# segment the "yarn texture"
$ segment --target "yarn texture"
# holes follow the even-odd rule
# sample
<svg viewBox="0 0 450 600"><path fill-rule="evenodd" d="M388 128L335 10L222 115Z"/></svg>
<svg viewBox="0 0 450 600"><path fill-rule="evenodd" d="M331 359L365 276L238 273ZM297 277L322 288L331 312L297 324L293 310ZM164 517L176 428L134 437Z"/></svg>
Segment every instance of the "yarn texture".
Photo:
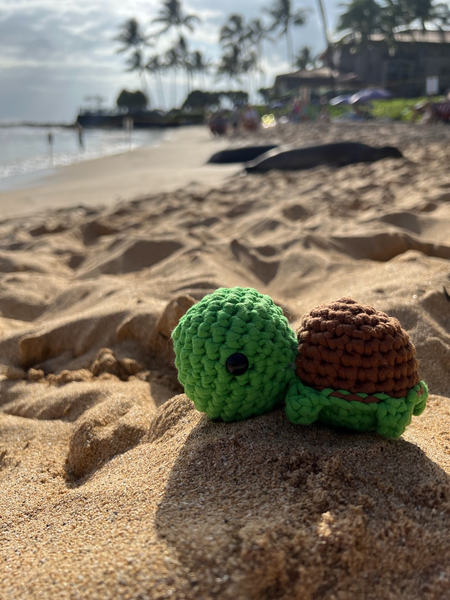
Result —
<svg viewBox="0 0 450 600"><path fill-rule="evenodd" d="M297 342L296 337L282 311L269 296L260 294L254 288L220 288L189 309L172 333L179 381L184 387L186 393L199 411L206 413L209 418L227 421L236 421L269 412L280 402L284 400L288 385L295 380L295 373L292 367L295 359ZM243 373L236 375L230 372L230 358L237 354L244 355L248 361L248 367ZM241 356L239 362L245 364Z"/></svg>
<svg viewBox="0 0 450 600"><path fill-rule="evenodd" d="M409 390L419 383L418 363L415 357L416 351L407 334L402 328L398 320L369 306L359 304L350 298L342 298L329 304L318 306L302 318L301 325L297 332L298 338L297 375L304 383L318 390L329 388L336 390L345 390L355 394L360 393L369 394L384 393L395 398L406 397Z"/></svg>
<svg viewBox="0 0 450 600"><path fill-rule="evenodd" d="M369 306L365 306L345 297L326 305L319 306L303 317L298 332L298 353L296 361L298 380L290 387L286 399L286 413L290 421L297 424L308 425L318 420L324 423L353 429L361 432L374 431L387 438L400 436L410 423L413 415L419 415L424 411L428 395L428 389L425 382L419 380L415 348L397 320Z"/></svg>
<svg viewBox="0 0 450 600"><path fill-rule="evenodd" d="M190 308L181 319L172 334L179 380L197 409L212 419L236 421L269 412L285 400L285 413L292 423L306 425L319 421L329 425L346 427L361 432L374 431L387 439L402 435L414 416L420 415L425 408L428 395L427 385L419 379L414 346L397 320L368 306L361 305L349 298L342 298L327 305L321 305L304 316L296 337L282 311L269 296L260 294L254 288L220 288Z"/></svg>
<svg viewBox="0 0 450 600"><path fill-rule="evenodd" d="M290 387L287 394L285 410L288 418L294 424L309 425L317 421L336 426L341 426L361 432L374 431L386 438L396 438L403 434L406 428L411 422L413 415L418 416L424 411L428 395L428 389L425 382L421 381L409 391L405 398L392 398L385 394L380 393L375 395L379 401L375 402L365 403L366 394L357 394L362 401L349 400L332 396L333 390L329 389L318 391L297 380ZM343 396L352 394L341 390Z"/></svg>

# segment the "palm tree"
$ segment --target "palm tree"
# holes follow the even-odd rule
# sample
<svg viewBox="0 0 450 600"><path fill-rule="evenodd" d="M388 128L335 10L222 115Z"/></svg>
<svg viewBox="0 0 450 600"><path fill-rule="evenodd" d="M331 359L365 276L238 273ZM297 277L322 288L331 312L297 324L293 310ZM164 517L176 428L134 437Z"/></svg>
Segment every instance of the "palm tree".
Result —
<svg viewBox="0 0 450 600"><path fill-rule="evenodd" d="M237 14L233 14L228 19L225 25L220 30L219 37L219 41L225 47L241 43L246 37L248 30L245 24L244 17Z"/></svg>
<svg viewBox="0 0 450 600"><path fill-rule="evenodd" d="M228 19L225 25L221 27L219 40L224 49L224 53L222 57L222 61L219 66L218 73L227 74L232 79L240 81L239 74L246 74L249 88L251 92L252 80L252 73L259 70L259 66L258 53L254 51L261 43L261 37L256 38L263 31L267 33L258 19L258 24L260 31L257 32L257 25L253 22L246 24L244 17L238 14L233 14Z"/></svg>
<svg viewBox="0 0 450 600"><path fill-rule="evenodd" d="M165 66L159 55L155 54L149 58L145 66L146 71L152 74L157 76L159 86L160 94L160 104L166 108L165 96L161 78L161 72L164 70Z"/></svg>
<svg viewBox="0 0 450 600"><path fill-rule="evenodd" d="M248 77L248 86L249 96L252 97L252 82L253 84L252 74L258 72L258 57L257 52L251 49L247 49L246 53L241 59L240 72Z"/></svg>
<svg viewBox="0 0 450 600"><path fill-rule="evenodd" d="M179 36L178 42L165 54L165 66L174 70L174 86L176 87L177 72L179 67L184 67L188 72L186 41L181 34L184 27L193 32L195 24L200 22L200 18L196 15L192 14L187 15L183 12L182 5L180 0L163 0L162 5L157 17L151 21L154 24L162 24L163 28L155 35L160 35L172 29L176 30ZM176 100L176 89L173 92Z"/></svg>
<svg viewBox="0 0 450 600"><path fill-rule="evenodd" d="M122 23L120 34L113 39L123 44L123 48L119 48L118 53L127 52L132 48L140 49L148 43L148 39L137 19L132 18Z"/></svg>
<svg viewBox="0 0 450 600"><path fill-rule="evenodd" d="M311 67L313 68L315 65L315 60L312 55L310 47L304 46L297 55L295 62L295 66L301 70L305 70Z"/></svg>
<svg viewBox="0 0 450 600"><path fill-rule="evenodd" d="M264 58L264 50L263 43L265 40L272 41L274 40L268 35L269 31L269 28L265 26L259 18L255 18L249 22L248 27L247 36L252 44L256 47L257 53L257 60L256 67L260 73L265 73L261 66ZM261 88L265 86L260 85Z"/></svg>
<svg viewBox="0 0 450 600"><path fill-rule="evenodd" d="M318 0L319 10L321 16L323 31L326 43L327 49L328 49L330 45L330 41L327 28L326 17L324 8L322 0Z"/></svg>
<svg viewBox="0 0 450 600"><path fill-rule="evenodd" d="M350 30L353 34L354 32L362 42L366 42L371 34L381 32L383 28L382 24L383 16L383 10L375 0L353 0L349 3L341 6L347 8L346 12L341 14L337 27L338 31Z"/></svg>
<svg viewBox="0 0 450 600"><path fill-rule="evenodd" d="M152 100L145 73L145 67L142 50L136 49L127 59L125 63L127 67L125 70L127 72L132 72L137 71L141 80L144 90L146 96L151 106Z"/></svg>
<svg viewBox="0 0 450 600"><path fill-rule="evenodd" d="M271 30L280 30L279 36L285 35L287 47L287 56L289 64L293 65L293 58L292 27L304 25L306 22L306 18L307 10L303 8L293 13L291 0L275 0L273 6L265 11L272 17Z"/></svg>
<svg viewBox="0 0 450 600"><path fill-rule="evenodd" d="M134 17L124 22L121 27L119 34L113 40L122 43L122 47L117 50L118 53L131 53L126 60L127 72L137 71L144 87L146 95L151 104L151 98L145 74L145 67L143 54L145 46L150 46L149 38L145 35L144 31L139 23Z"/></svg>
<svg viewBox="0 0 450 600"><path fill-rule="evenodd" d="M172 103L174 107L176 107L177 99L177 79L178 69L185 66L182 58L180 54L179 39L176 44L165 53L164 58L164 64L165 68L173 70L174 74L173 86L172 93Z"/></svg>
<svg viewBox="0 0 450 600"><path fill-rule="evenodd" d="M210 68L211 64L209 60L205 59L201 51L197 50L192 53L190 57L190 62L192 69L192 74L197 73L204 76L205 72L206 74Z"/></svg>
<svg viewBox="0 0 450 600"><path fill-rule="evenodd" d="M240 47L236 44L234 44L225 51L217 68L217 76L225 75L229 78L230 84L234 80L240 83L241 81L240 76L242 72L241 55Z"/></svg>
<svg viewBox="0 0 450 600"><path fill-rule="evenodd" d="M441 32L443 32L450 27L450 7L444 3L440 3L434 6L434 12L433 21Z"/></svg>
<svg viewBox="0 0 450 600"><path fill-rule="evenodd" d="M159 31L157 35L163 34L174 27L179 33L183 27L187 28L192 32L194 29L194 24L200 22L200 18L195 14L187 15L183 13L181 2L180 0L164 0L161 8L158 14L158 17L152 20L152 23L159 23L163 25L163 29Z"/></svg>
<svg viewBox="0 0 450 600"><path fill-rule="evenodd" d="M187 95L190 91L190 82L192 70L192 66L190 62L190 55L186 38L182 35L180 35L174 47L175 52L178 56L178 66L186 71L187 79Z"/></svg>
<svg viewBox="0 0 450 600"><path fill-rule="evenodd" d="M450 16L450 11L447 4L433 4L433 0L387 0L387 4L392 14L396 17L397 25L409 25L414 21L419 20L423 31L427 30L426 23L432 23L439 27L448 25Z"/></svg>

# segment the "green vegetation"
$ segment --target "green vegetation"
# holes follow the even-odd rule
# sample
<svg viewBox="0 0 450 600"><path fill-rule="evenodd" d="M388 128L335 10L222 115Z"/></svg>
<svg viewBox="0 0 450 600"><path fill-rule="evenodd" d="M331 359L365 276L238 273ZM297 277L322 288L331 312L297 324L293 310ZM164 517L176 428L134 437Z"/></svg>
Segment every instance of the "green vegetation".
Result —
<svg viewBox="0 0 450 600"><path fill-rule="evenodd" d="M388 119L394 121L402 121L407 122L412 120L413 116L413 108L417 103L430 100L428 97L417 97L419 98L405 99L377 100L370 103L369 112L372 117L379 119ZM329 106L329 113L331 118L341 118L347 113L351 111L351 106ZM431 101L438 101L440 97L433 97Z"/></svg>
<svg viewBox="0 0 450 600"><path fill-rule="evenodd" d="M229 91L207 92L199 90L193 90L187 97L183 104L183 108L189 107L191 109L203 109L205 110L213 108L213 107L217 109L223 99L228 99L231 103L235 104L237 103L244 104L248 102L248 93L243 91Z"/></svg>
<svg viewBox="0 0 450 600"><path fill-rule="evenodd" d="M162 74L170 73L172 88L171 106L177 106L177 83L179 74L183 73L187 97L195 87L206 89L205 74L213 73L217 80L225 80L230 88L237 84L241 85L245 82L249 96L258 89L264 90L264 98L274 99L265 79L264 68L264 48L266 43L274 43L277 38L284 37L286 44L288 63L302 69L312 69L319 63L308 47L294 49L293 30L306 24L309 10L299 7L300 0L268 0L269 6L262 7L260 16L247 20L241 14L233 14L228 17L218 32L218 43L221 49L221 56L214 65L199 49L191 49L189 36L201 21L197 15L185 13L181 0L161 0L158 12L145 26L135 18L130 18L123 23L115 40L120 44L118 51L125 55L126 70L137 73L150 106L154 106L156 95L160 106L165 105L168 100L163 87ZM382 34L390 46L390 52L395 54L394 32L419 24L424 30L429 25L442 31L450 28L450 6L438 0L351 0L343 6L337 29L345 34L341 42L350 45L355 52L369 41L371 34ZM408 119L409 106L394 105L388 102L378 104L374 103L374 114L396 119ZM320 16L325 42L329 46L323 0L317 0L317 9ZM343 108L332 108L332 113L342 114ZM154 82L155 93L146 78L151 78ZM324 61L331 61L331 52L327 52ZM164 44L167 39L171 40L171 45ZM173 33L172 38L164 36ZM149 54L149 47L154 50Z"/></svg>
<svg viewBox="0 0 450 600"><path fill-rule="evenodd" d="M129 112L144 110L148 104L148 100L144 93L141 91L130 92L126 90L122 90L119 95L116 101L118 108L125 108Z"/></svg>
<svg viewBox="0 0 450 600"><path fill-rule="evenodd" d="M450 7L444 3L433 3L433 0L388 0L384 1L370 0L352 0L346 4L342 5L347 10L340 15L337 30L350 33L343 39L343 42L352 44L356 51L359 45L367 44L370 34L383 34L391 48L391 51L395 52L394 32L406 28L419 21L422 29L426 30L428 23L441 30L448 28L450 24Z"/></svg>
<svg viewBox="0 0 450 600"><path fill-rule="evenodd" d="M417 103L427 98L417 98L415 99L395 99L380 101L373 101L370 112L374 118L388 119L396 121L410 121L413 116L413 108Z"/></svg>
<svg viewBox="0 0 450 600"><path fill-rule="evenodd" d="M305 9L300 9L294 12L291 0L274 0L273 6L266 10L272 21L270 27L270 31L277 31L281 37L284 34L287 46L287 57L290 65L294 65L294 57L292 35L292 27L305 25L308 11Z"/></svg>

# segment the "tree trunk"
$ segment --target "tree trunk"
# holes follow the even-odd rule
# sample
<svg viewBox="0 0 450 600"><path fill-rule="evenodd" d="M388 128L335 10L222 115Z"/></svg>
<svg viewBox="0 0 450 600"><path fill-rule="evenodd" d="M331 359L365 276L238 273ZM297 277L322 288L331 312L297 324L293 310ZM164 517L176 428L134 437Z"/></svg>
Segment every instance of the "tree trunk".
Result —
<svg viewBox="0 0 450 600"><path fill-rule="evenodd" d="M149 89L146 77L145 71L141 71L140 76L143 88L144 88L144 92L148 100L149 108L151 108L153 103L152 101L152 97Z"/></svg>
<svg viewBox="0 0 450 600"><path fill-rule="evenodd" d="M326 19L324 8L322 0L318 0L319 8L320 13L321 15L323 30L324 35L326 43L328 49L330 45L327 28Z"/></svg>
<svg viewBox="0 0 450 600"><path fill-rule="evenodd" d="M162 101L162 105L161 107L167 110L165 99L164 91L162 83L161 75L158 71L158 79L161 95Z"/></svg>
<svg viewBox="0 0 450 600"><path fill-rule="evenodd" d="M288 62L290 67L294 66L293 65L293 55L292 40L289 26L287 26L286 29L287 50L288 54Z"/></svg>
<svg viewBox="0 0 450 600"><path fill-rule="evenodd" d="M177 100L177 70L175 67L174 72L174 86L172 92L172 101L173 107L171 108L176 108Z"/></svg>
<svg viewBox="0 0 450 600"><path fill-rule="evenodd" d="M263 40L261 39L259 48L260 60L260 88L264 88L266 83L265 72L262 65L264 60L264 51Z"/></svg>

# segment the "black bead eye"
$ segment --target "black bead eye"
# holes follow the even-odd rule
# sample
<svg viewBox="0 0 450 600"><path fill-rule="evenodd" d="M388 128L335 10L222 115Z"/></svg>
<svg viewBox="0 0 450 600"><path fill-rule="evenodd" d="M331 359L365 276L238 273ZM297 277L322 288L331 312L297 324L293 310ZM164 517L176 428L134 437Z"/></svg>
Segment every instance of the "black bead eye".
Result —
<svg viewBox="0 0 450 600"><path fill-rule="evenodd" d="M226 362L226 367L229 373L236 376L242 375L248 370L249 364L248 358L244 354L240 353L235 353L228 358Z"/></svg>

